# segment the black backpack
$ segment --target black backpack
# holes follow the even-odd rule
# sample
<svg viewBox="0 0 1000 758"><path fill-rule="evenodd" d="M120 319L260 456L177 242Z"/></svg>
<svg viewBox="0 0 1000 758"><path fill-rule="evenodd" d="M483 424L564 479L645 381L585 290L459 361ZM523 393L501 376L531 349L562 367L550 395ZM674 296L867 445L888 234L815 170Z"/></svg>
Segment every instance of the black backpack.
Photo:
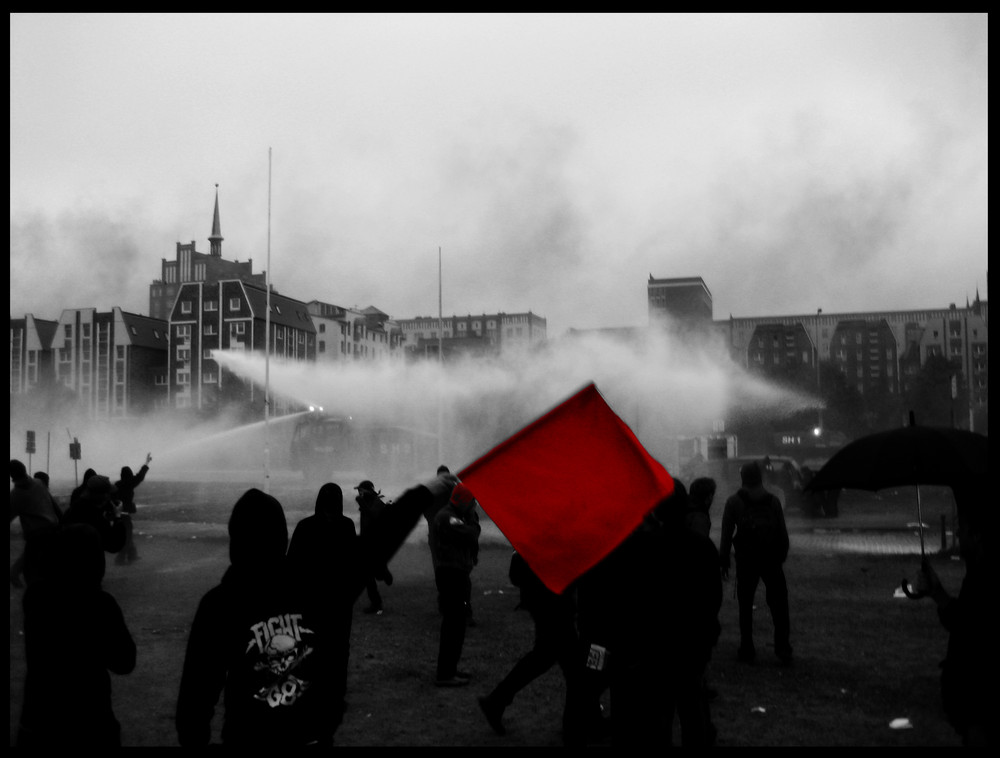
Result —
<svg viewBox="0 0 1000 758"><path fill-rule="evenodd" d="M741 552L763 559L777 559L779 555L779 530L774 509L781 507L780 502L772 493L767 493L767 497L756 500L752 500L744 489L739 489L738 494L746 506L744 513L738 522L734 541Z"/></svg>

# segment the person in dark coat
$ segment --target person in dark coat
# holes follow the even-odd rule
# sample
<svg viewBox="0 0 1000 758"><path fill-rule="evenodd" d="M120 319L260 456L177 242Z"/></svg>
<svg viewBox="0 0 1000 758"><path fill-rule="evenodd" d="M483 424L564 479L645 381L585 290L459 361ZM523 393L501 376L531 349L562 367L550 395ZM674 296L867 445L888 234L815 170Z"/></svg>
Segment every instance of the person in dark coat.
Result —
<svg viewBox="0 0 1000 758"><path fill-rule="evenodd" d="M314 514L303 519L296 525L288 549L288 559L294 571L314 585L314 589L320 598L321 610L329 614L331 627L335 637L334 646L338 669L336 681L343 684L339 697L345 708L346 685L348 670L354 599L348 580L352 572L357 570L359 545L354 521L343 513L343 494L339 485L330 482L323 485L318 492Z"/></svg>
<svg viewBox="0 0 1000 758"><path fill-rule="evenodd" d="M369 480L364 480L355 488L359 494L355 497L359 507L359 514L361 542L361 549L365 550L368 537L373 531L376 523L386 505L380 492L376 491L373 483ZM366 586L369 601L369 605L364 608L363 612L367 614L382 615L384 611L383 601L377 585L377 581L382 581L387 585L391 585L393 581L392 575L387 566L380 564L368 579Z"/></svg>
<svg viewBox="0 0 1000 758"><path fill-rule="evenodd" d="M691 484L689 491L689 500L690 504L686 516L686 523L689 528L707 537L710 535L712 521L710 511L716 492L716 483L714 479L706 477L702 477L694 480Z"/></svg>
<svg viewBox="0 0 1000 758"><path fill-rule="evenodd" d="M19 588L25 584L21 581L22 574L30 582L30 569L26 569L26 556L28 552L28 543L43 532L56 528L60 523L61 515L57 505L46 487L37 479L28 475L26 468L21 460L11 459L9 469L12 486L10 493L9 520L19 519L25 542L25 549L10 567L10 581L12 586Z"/></svg>
<svg viewBox="0 0 1000 758"><path fill-rule="evenodd" d="M501 736L507 733L502 720L505 711L513 702L517 693L558 664L564 677L566 689L563 723L564 740L568 744L576 744L579 725L577 707L580 690L580 645L575 623L576 609L572 591L557 594L549 590L520 554L516 551L512 554L509 572L510 581L521 590L519 608L526 610L532 618L535 633L533 647L521 657L509 672L493 689L489 694L478 698L479 705L492 729Z"/></svg>
<svg viewBox="0 0 1000 758"><path fill-rule="evenodd" d="M63 517L64 523L84 523L94 527L100 535L105 551L109 553L117 553L124 547L126 539L126 528L121 517L121 506L117 499L117 491L106 476L95 474L88 479L85 491L69 507Z"/></svg>
<svg viewBox="0 0 1000 758"><path fill-rule="evenodd" d="M288 535L284 512L278 500L257 489L250 489L235 503L228 525L231 564L219 584L201 599L191 627L183 666L176 718L178 737L181 747L197 747L210 744L213 710L223 690L225 710L221 738L223 746L261 749L330 746L341 715L333 639L313 583L294 573L286 557Z"/></svg>
<svg viewBox="0 0 1000 758"><path fill-rule="evenodd" d="M110 672L123 676L132 672L136 664L136 646L117 601L101 587L105 569L105 557L99 534L87 524L69 524L45 535L49 560L43 562L38 579L29 584L23 599L26 670L23 704L17 739L17 747L40 748L62 748L73 751L121 747L121 727L113 711Z"/></svg>
<svg viewBox="0 0 1000 758"><path fill-rule="evenodd" d="M960 737L963 747L996 747L1000 742L1000 734L993 720L1000 709L1000 694L996 684L1000 677L1000 659L996 639L996 589L1000 575L994 556L999 517L993 501L993 490L983 481L961 483L953 487L958 507L958 525L956 531L960 555L966 570L957 596L952 596L943 586L930 560L925 559L915 582L917 591L930 597L935 603L940 623L949 634L945 658L941 663L940 685L943 710L948 721Z"/></svg>
<svg viewBox="0 0 1000 758"><path fill-rule="evenodd" d="M612 746L665 747L672 745L672 729L675 713L680 723L681 746L702 747L713 745L715 736L703 690L703 672L720 634L719 613L722 601L722 584L718 566L718 552L711 540L685 527L687 494L681 483L675 480L675 492L660 504L623 543L580 581L580 623L584 641L597 641L606 652L606 672L613 710L611 720Z"/></svg>
<svg viewBox="0 0 1000 758"><path fill-rule="evenodd" d="M329 746L342 718L341 653L335 649L343 640L328 624L329 615L322 610L330 598L316 592L316 583L308 581L286 556L287 528L282 507L274 498L256 489L247 491L235 505L229 523L231 565L218 585L201 598L189 636L175 718L179 743L185 747L199 747L212 743L212 721L220 693L225 692L221 739L229 747L293 749L304 745ZM426 508L446 497L447 487L437 480L410 488L388 506L372 532L368 549L343 580L353 604L362 591L374 565L387 563L412 530Z"/></svg>
<svg viewBox="0 0 1000 758"><path fill-rule="evenodd" d="M152 460L151 454L147 453L145 463L136 475L128 465L121 468L120 478L115 485L122 508L122 520L126 533L125 545L116 558L116 565L127 565L140 559L134 542L132 517L137 511L134 497L135 490L144 480Z"/></svg>
<svg viewBox="0 0 1000 758"><path fill-rule="evenodd" d="M790 643L790 619L788 592L783 566L789 552L789 539L780 500L764 488L761 465L751 461L740 468L742 487L727 500L724 511L720 544L720 563L723 580L729 577L731 546L735 546L740 630L740 645L737 655L741 662L752 663L756 656L753 638L753 603L758 584L763 580L766 591L765 598L773 620L775 653L784 664L791 664L793 648Z"/></svg>
<svg viewBox="0 0 1000 758"><path fill-rule="evenodd" d="M90 478L97 474L93 468L87 468L84 473L80 484L72 490L69 501L69 506L72 506L86 491Z"/></svg>
<svg viewBox="0 0 1000 758"><path fill-rule="evenodd" d="M454 484L448 504L441 508L435 516L433 524L435 549L433 554L435 577L442 614L435 684L442 687L468 685L470 676L458 668L464 643L468 618L468 606L471 595L471 573L478 559L478 541L482 526L473 512L478 503L466 484Z"/></svg>

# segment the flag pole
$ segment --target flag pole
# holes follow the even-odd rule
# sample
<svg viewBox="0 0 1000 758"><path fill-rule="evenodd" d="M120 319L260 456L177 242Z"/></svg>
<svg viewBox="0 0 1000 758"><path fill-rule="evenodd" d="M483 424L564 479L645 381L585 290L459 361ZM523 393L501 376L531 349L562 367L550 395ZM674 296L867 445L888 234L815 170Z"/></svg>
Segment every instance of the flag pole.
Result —
<svg viewBox="0 0 1000 758"><path fill-rule="evenodd" d="M266 296L265 331L265 384L264 407L265 415L264 470L265 479L264 488L265 493L270 494L270 471L269 428L270 406L269 383L270 331L271 293L270 279L271 227L271 159L272 150L269 146L268 157L268 195L267 240L267 268L265 276Z"/></svg>

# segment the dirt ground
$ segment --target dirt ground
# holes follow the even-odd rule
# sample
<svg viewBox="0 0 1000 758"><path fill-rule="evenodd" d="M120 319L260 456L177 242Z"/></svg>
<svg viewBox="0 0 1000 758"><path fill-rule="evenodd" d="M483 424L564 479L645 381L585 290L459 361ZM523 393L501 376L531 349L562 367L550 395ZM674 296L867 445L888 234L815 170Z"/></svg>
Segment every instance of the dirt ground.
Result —
<svg viewBox="0 0 1000 758"><path fill-rule="evenodd" d="M723 633L709 674L721 693L713 708L721 746L787 745L950 746L958 742L940 713L936 666L946 641L929 606L892 599L892 588L915 565L912 557L839 555L798 551L794 547L786 569L792 598L796 668L785 670L766 658L769 620L760 595L762 662L752 669L736 665L733 654L737 641L737 606L727 585L722 617ZM390 563L396 582L383 590L385 615L364 615L365 595L358 599L354 618L347 713L334 741L339 746L559 746L563 685L557 667L522 691L505 715L506 737L494 735L479 710L474 696L487 693L532 644L532 626L526 612L514 610L519 596L506 578L511 547L486 519L480 561L473 574L473 604L476 626L468 630L461 666L474 676L468 688L436 688L433 683L439 627L432 567L422 523ZM115 711L122 724L123 744L130 746L176 746L173 718L188 630L200 597L220 579L229 561L225 524L233 503L245 488L239 485L166 485L145 483L135 523L140 562L124 568L109 560L104 587L119 601L138 647L138 664L132 675L112 677ZM20 590L10 589L10 738L14 744L24 677ZM312 511L314 491L289 485L272 490L285 507L289 528ZM10 530L11 561L23 546L16 520ZM950 589L957 591L961 566L944 565ZM892 731L888 725L894 717L908 717L915 728Z"/></svg>

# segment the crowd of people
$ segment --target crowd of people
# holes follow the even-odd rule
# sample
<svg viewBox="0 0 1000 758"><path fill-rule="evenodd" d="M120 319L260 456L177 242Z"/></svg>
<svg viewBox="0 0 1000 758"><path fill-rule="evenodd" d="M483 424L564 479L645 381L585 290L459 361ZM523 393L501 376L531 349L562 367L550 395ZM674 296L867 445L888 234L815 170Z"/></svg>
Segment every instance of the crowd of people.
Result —
<svg viewBox="0 0 1000 758"><path fill-rule="evenodd" d="M434 684L438 687L468 687L473 677L460 666L466 631L471 619L472 574L478 562L481 529L475 493L442 465L434 478L386 502L369 479L356 486L361 529L345 513L342 487L329 481L317 493L314 514L297 522L291 534L281 502L258 489L249 489L235 502L228 523L230 566L196 606L187 643L175 715L178 744L190 748L211 744L213 717L222 697L221 742L228 746L330 746L345 714L354 604L367 591L370 612L381 615L385 608L376 583L392 584L390 560L421 518L426 520L441 622ZM708 670L721 630L719 615L735 547L741 662L754 663L753 604L758 584L763 581L774 628L774 650L782 665L793 664L788 591L782 567L790 547L780 500L764 488L759 463L742 467L740 488L725 501L719 547L710 537L715 481L700 477L688 488L676 479L673 493L652 508L641 525L608 556L561 593L553 592L515 549L508 573L534 626L534 643L492 689L476 698L487 725L498 735L506 734L504 718L519 692L556 665L565 684L561 738L568 747L592 744L707 747L716 745ZM26 548L11 567L11 585L22 587L27 670L17 744L21 746L74 745L120 746L121 730L113 712L109 673L128 674L136 666L136 647L120 606L101 586L106 554L125 555L124 564L138 560L127 515L135 512L134 490L146 477L151 455L136 475L125 466L117 483L89 469L64 510L49 492L43 471L29 477L23 463L12 459L10 519L20 518ZM958 614L959 602L945 594L931 569L921 579L942 610L942 622L973 636L975 626ZM57 637L66 628L86 629L87 642L66 647ZM613 714L607 718L600 703L604 692L612 697Z"/></svg>

